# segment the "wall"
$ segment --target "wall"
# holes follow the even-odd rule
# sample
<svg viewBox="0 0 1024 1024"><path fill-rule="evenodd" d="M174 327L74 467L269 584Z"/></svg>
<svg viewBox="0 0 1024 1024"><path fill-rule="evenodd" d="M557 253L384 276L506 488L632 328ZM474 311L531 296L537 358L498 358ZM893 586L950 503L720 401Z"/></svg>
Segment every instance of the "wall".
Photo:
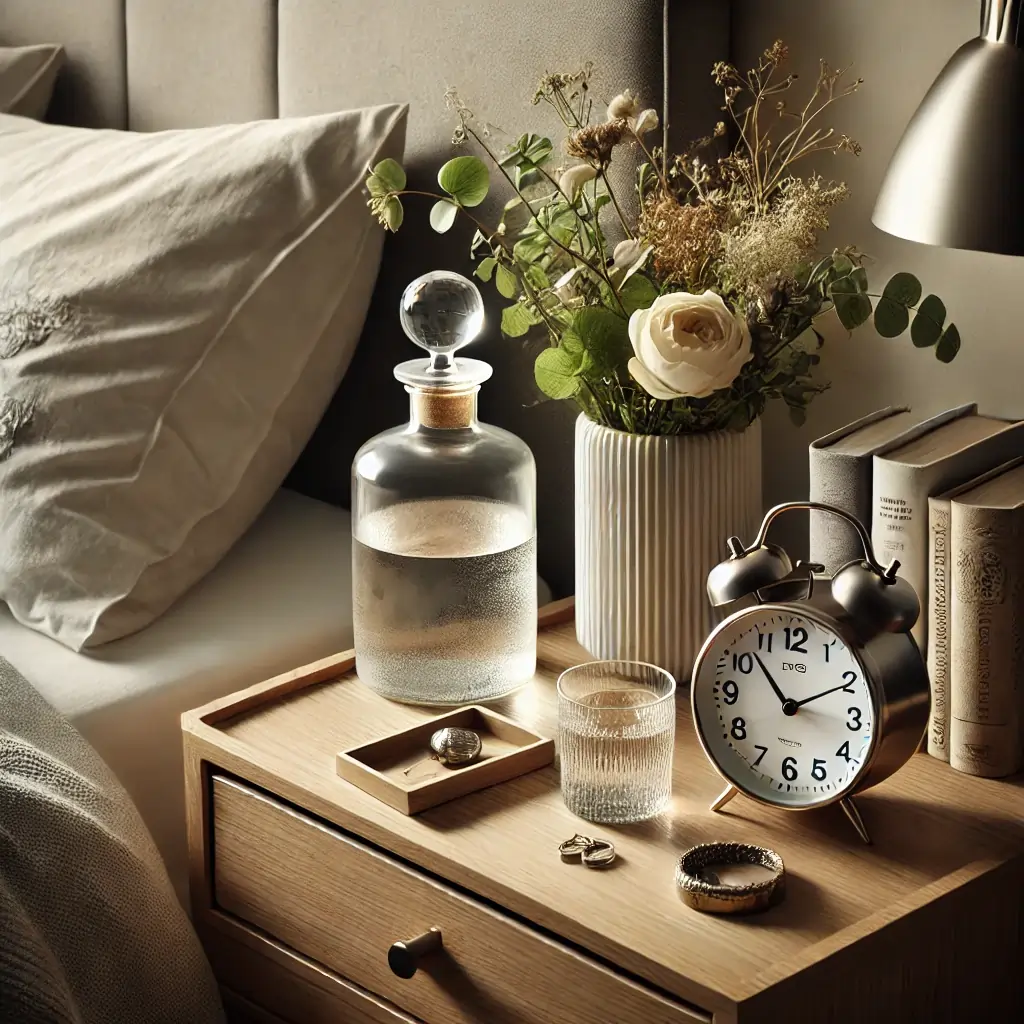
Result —
<svg viewBox="0 0 1024 1024"><path fill-rule="evenodd" d="M955 49L978 31L980 4L971 0L864 0L853 3L812 3L802 0L733 0L733 59L742 70L775 38L783 38L793 50L793 63L806 85L814 81L819 57L835 65L854 64L853 72L866 80L858 94L834 107L833 123L863 144L861 157L829 157L818 167L822 174L847 180L854 196L837 214L825 246L855 244L875 258L869 269L873 283L883 284L896 270L910 270L944 299L963 336L963 351L951 366L941 366L930 353L914 350L908 339L882 340L868 327L850 338L840 329L830 331L820 372L834 387L814 402L805 428L793 428L784 409L773 409L767 418L764 447L767 504L807 496L806 446L811 440L869 411L890 404L908 404L923 415L965 401L977 401L984 412L1005 417L1024 417L1024 259L928 248L888 236L869 223L872 207L886 167L905 126L932 81ZM804 543L805 525L792 517L797 526L782 533L783 542Z"/></svg>

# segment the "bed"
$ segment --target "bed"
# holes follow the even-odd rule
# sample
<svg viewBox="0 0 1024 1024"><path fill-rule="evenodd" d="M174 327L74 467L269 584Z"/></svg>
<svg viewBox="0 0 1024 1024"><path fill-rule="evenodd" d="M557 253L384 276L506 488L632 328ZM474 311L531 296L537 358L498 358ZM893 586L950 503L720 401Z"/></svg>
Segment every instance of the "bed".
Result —
<svg viewBox="0 0 1024 1024"><path fill-rule="evenodd" d="M0 45L61 42L70 64L59 83L50 120L146 132L324 112L391 101L411 104L406 159L413 181L427 179L448 152L451 120L442 99L447 85L457 85L464 100L510 131L537 126L539 111L527 102L540 75L596 61L600 89L608 98L626 85L669 113L668 131L680 139L712 116L716 101L706 66L728 46L728 5L720 0L561 0L495 0L487 5L459 0L215 0L4 0L0 13ZM126 785L153 833L182 895L185 887L179 722L180 712L267 676L346 647L351 642L348 494L350 458L363 439L405 418L405 395L391 377L392 364L411 354L396 325L397 295L412 276L440 266L466 270L465 237L435 237L418 216L388 246L363 339L338 394L287 483L251 531L208 577L151 628L84 656L26 630L0 609L0 652L85 734ZM482 416L522 435L536 452L539 480L539 555L541 572L557 595L572 592L572 410L556 402L537 405L528 358L492 328L474 353L494 363L496 382L482 395Z"/></svg>

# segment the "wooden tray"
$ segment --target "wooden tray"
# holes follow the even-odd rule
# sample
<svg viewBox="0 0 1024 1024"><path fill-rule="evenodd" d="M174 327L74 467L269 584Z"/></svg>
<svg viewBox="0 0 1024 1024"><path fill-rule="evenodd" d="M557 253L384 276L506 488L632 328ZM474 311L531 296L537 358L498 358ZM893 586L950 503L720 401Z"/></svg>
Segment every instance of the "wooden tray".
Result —
<svg viewBox="0 0 1024 1024"><path fill-rule="evenodd" d="M552 763L554 756L554 742L524 728L508 718L481 706L470 706L432 718L412 727L388 734L380 739L338 753L335 767L339 776L406 815L412 815L469 793L504 782ZM482 752L477 762L454 770L430 759L429 740L434 731L446 727L461 727L475 730L482 738Z"/></svg>

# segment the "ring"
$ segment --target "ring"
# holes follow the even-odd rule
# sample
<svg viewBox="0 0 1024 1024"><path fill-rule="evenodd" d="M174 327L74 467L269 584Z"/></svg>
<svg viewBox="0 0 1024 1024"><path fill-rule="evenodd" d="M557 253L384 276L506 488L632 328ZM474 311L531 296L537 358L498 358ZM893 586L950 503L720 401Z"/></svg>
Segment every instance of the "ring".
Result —
<svg viewBox="0 0 1024 1024"><path fill-rule="evenodd" d="M589 868L605 868L611 865L616 859L616 852L612 843L605 840L596 840L584 850L581 855L582 863Z"/></svg>
<svg viewBox="0 0 1024 1024"><path fill-rule="evenodd" d="M727 914L747 914L765 910L781 901L785 892L785 868L780 856L769 848L737 843L714 843L695 846L685 853L677 866L676 881L682 899L690 907L704 913ZM771 878L740 885L723 885L711 865L753 864L771 871Z"/></svg>
<svg viewBox="0 0 1024 1024"><path fill-rule="evenodd" d="M576 834L570 839L559 844L559 852L562 857L567 859L571 859L582 856L584 850L593 845L595 841L592 838Z"/></svg>

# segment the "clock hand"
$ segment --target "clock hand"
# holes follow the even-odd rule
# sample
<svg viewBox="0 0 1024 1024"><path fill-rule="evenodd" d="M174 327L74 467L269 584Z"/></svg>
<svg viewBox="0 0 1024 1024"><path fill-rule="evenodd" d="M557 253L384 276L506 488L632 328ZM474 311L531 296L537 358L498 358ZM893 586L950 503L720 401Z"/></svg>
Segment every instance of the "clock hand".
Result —
<svg viewBox="0 0 1024 1024"><path fill-rule="evenodd" d="M795 702L797 708L801 707L811 702L836 692L846 689L849 684L843 684L843 685L835 687L802 700Z"/></svg>
<svg viewBox="0 0 1024 1024"><path fill-rule="evenodd" d="M752 653L754 657L781 704L784 706L789 702L781 690L757 653Z"/></svg>

